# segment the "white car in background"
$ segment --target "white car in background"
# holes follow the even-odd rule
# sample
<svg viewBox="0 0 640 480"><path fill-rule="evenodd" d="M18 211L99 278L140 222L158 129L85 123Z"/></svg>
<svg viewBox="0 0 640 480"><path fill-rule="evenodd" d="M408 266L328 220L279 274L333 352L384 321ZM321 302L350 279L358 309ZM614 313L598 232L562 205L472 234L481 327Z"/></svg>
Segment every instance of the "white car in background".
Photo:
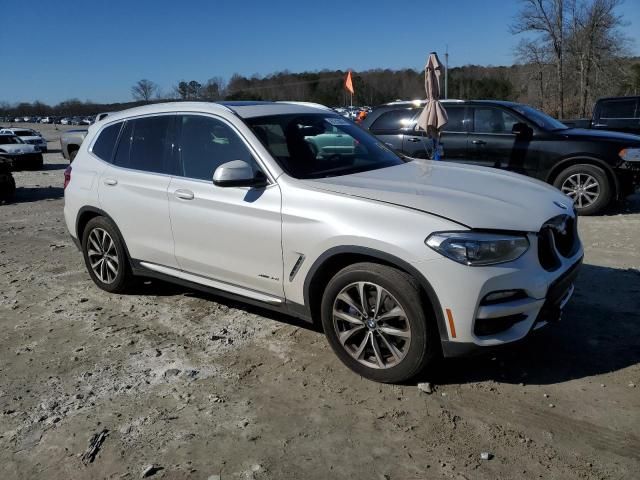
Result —
<svg viewBox="0 0 640 480"><path fill-rule="evenodd" d="M134 275L160 278L264 306L322 324L332 349L347 366L364 377L383 382L402 382L414 376L441 354L454 356L513 342L558 319L571 294L584 252L577 232L577 217L569 199L549 185L518 174L475 166L413 159L398 155L375 137L326 107L294 102L235 102L223 103L187 102L151 105L115 113L90 128L72 164L65 170L65 217L67 228L83 254L88 273L99 288L116 293L126 291Z"/></svg>
<svg viewBox="0 0 640 480"><path fill-rule="evenodd" d="M47 142L45 138L43 138L41 134L35 130L23 128L5 128L0 130L0 134L8 134L15 135L27 144L32 145L36 148L36 150L42 153L46 153L48 149Z"/></svg>
<svg viewBox="0 0 640 480"><path fill-rule="evenodd" d="M9 133L4 133L0 132L0 156L9 159L14 170L21 170L26 169L37 170L43 167L43 158L42 153L37 150L34 145L26 144L21 138Z"/></svg>

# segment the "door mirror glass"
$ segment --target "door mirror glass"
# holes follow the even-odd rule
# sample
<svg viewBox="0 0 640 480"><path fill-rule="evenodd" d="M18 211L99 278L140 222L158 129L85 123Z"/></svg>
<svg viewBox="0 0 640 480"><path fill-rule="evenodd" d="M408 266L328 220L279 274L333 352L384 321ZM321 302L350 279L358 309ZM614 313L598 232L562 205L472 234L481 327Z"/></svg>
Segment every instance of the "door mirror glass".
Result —
<svg viewBox="0 0 640 480"><path fill-rule="evenodd" d="M250 164L242 160L234 160L225 163L216 168L213 177L213 183L217 186L223 187L240 186L255 186L253 187L265 186L267 182L266 178L262 172L258 172L254 173L254 171Z"/></svg>
<svg viewBox="0 0 640 480"><path fill-rule="evenodd" d="M514 123L512 127L512 133L516 135L516 136L527 137L531 135L532 134L532 130L526 123L518 122L519 123Z"/></svg>

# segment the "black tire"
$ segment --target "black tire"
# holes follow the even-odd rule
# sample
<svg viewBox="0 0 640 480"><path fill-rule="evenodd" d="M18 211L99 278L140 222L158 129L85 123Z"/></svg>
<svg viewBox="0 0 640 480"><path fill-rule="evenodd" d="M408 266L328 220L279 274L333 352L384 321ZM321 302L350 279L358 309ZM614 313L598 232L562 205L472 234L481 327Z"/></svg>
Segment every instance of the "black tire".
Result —
<svg viewBox="0 0 640 480"><path fill-rule="evenodd" d="M0 185L0 201L7 202L11 200L14 197L16 189L15 178L10 174L8 174L4 182L4 185Z"/></svg>
<svg viewBox="0 0 640 480"><path fill-rule="evenodd" d="M42 154L38 154L30 163L29 166L29 170L37 171L42 169L44 164L43 158Z"/></svg>
<svg viewBox="0 0 640 480"><path fill-rule="evenodd" d="M72 150L69 154L69 160L71 164L75 158L77 154L78 150Z"/></svg>
<svg viewBox="0 0 640 480"><path fill-rule="evenodd" d="M375 381L386 383L397 383L409 380L425 369L440 353L439 340L435 319L430 308L426 310L421 300L419 284L408 274L392 267L373 263L357 263L342 269L328 283L323 294L321 309L322 324L329 343L332 348L341 361L352 370L362 376ZM369 282L385 289L404 310L410 330L410 338L403 347L408 347L403 358L395 364L384 368L374 368L363 364L351 355L340 342L334 319L334 303L341 292L355 282ZM382 344L381 334L371 331L372 336L379 337L378 350ZM362 334L367 334L366 326ZM362 343L357 338L356 343Z"/></svg>
<svg viewBox="0 0 640 480"><path fill-rule="evenodd" d="M594 165L588 164L578 164L571 166L560 172L553 182L554 186L562 191L563 187L568 188L572 187L569 178L574 178L578 175L594 178L598 185L597 186L598 195L592 203L581 207L578 199L574 203L579 215L589 216L601 213L608 207L611 202L613 194L613 190L609 179L603 169ZM590 191L597 191L595 188ZM568 193L564 190L563 193Z"/></svg>
<svg viewBox="0 0 640 480"><path fill-rule="evenodd" d="M131 271L129 260L123 241L114 223L110 220L101 216L90 219L83 232L82 239L82 249L86 267L93 281L99 288L112 293L124 293L130 288L133 282L133 275ZM90 236L95 229L97 235L101 230L106 232L113 241L117 263L117 272L112 281L105 281L98 276L91 266L90 253Z"/></svg>

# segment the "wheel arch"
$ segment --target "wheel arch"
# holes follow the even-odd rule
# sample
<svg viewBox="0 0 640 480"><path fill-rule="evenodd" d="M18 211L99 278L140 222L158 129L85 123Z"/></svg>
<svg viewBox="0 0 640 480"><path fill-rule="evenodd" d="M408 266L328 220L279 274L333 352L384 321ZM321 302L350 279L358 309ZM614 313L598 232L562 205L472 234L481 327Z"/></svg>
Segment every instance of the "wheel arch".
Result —
<svg viewBox="0 0 640 480"><path fill-rule="evenodd" d="M421 291L421 299L424 306L430 308L435 316L436 322L441 342L449 340L448 334L442 309L438 298L432 286L417 269L407 262L395 256L385 252L366 247L354 246L338 246L327 250L316 259L310 268L305 278L303 289L305 305L307 306L312 318L319 318L322 293L329 280L339 271L349 265L362 262L369 262L381 264L396 268L410 275L419 283Z"/></svg>
<svg viewBox="0 0 640 480"><path fill-rule="evenodd" d="M121 240L125 250L127 258L130 262L132 258L130 254L125 240L117 224L111 216L104 211L96 207L90 206L84 206L79 211L76 220L76 233L79 244L82 246L82 240L85 227L91 219L101 216L106 218L113 224Z"/></svg>
<svg viewBox="0 0 640 480"><path fill-rule="evenodd" d="M618 199L620 198L621 187L619 181L612 168L608 163L596 157L592 157L587 155L582 155L580 156L573 156L564 159L552 167L546 178L546 182L552 184L559 174L565 169L573 165L584 164L595 166L601 168L605 172L613 190L613 198Z"/></svg>

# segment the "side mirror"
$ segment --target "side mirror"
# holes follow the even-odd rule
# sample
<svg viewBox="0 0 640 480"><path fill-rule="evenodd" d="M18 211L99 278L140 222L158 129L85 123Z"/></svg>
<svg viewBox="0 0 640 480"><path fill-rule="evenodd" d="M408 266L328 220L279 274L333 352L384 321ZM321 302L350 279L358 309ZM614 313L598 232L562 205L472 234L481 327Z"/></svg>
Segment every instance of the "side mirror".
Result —
<svg viewBox="0 0 640 480"><path fill-rule="evenodd" d="M261 171L254 174L253 168L246 162L242 160L234 160L220 165L215 171L213 177L213 183L217 186L224 187L243 186L262 187L267 185L267 179Z"/></svg>
<svg viewBox="0 0 640 480"><path fill-rule="evenodd" d="M514 134L519 137L530 137L533 133L532 129L525 123L521 122L520 122L513 124L512 130L512 134Z"/></svg>

